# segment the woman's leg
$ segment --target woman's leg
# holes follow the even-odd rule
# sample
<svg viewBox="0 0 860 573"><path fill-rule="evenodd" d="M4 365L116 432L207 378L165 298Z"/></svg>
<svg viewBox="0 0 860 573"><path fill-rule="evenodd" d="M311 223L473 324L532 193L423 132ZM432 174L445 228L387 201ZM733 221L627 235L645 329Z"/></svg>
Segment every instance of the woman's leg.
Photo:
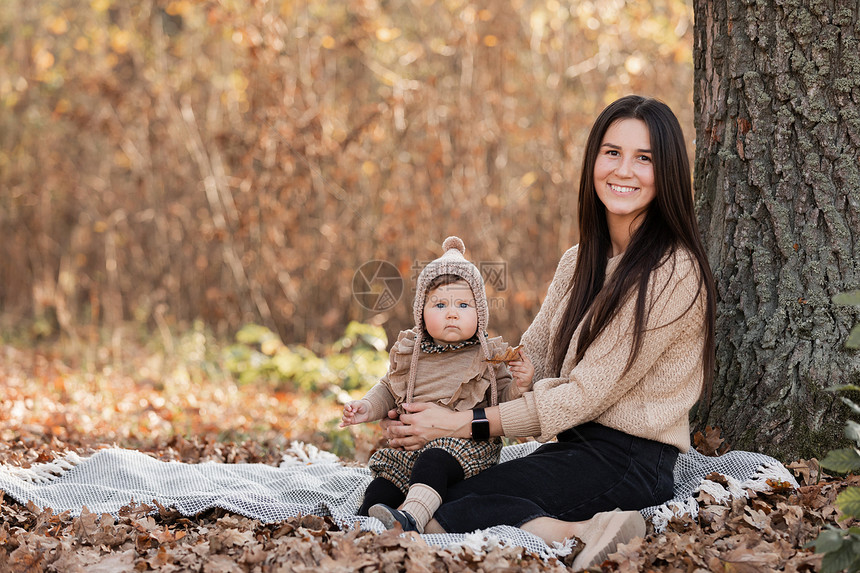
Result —
<svg viewBox="0 0 860 573"><path fill-rule="evenodd" d="M432 519L426 524L425 528L424 533L431 534L443 534L448 533L439 523L436 519Z"/></svg>
<svg viewBox="0 0 860 573"><path fill-rule="evenodd" d="M521 525L520 528L542 539L550 546L554 541L560 543L565 540L575 537L581 538L584 529L587 527L588 521L578 522L569 522L547 517L540 517L531 520ZM435 519L431 519L427 524L425 528L425 533L430 533L443 534L448 532Z"/></svg>
<svg viewBox="0 0 860 573"><path fill-rule="evenodd" d="M644 537L646 532L645 522L640 512L636 511L617 511L599 513L587 521L568 522L546 517L537 518L523 524L521 529L540 537L549 545L576 537L584 543L584 547L573 562L573 569L579 569L603 562L609 554L614 552L619 544L627 543L636 537Z"/></svg>
<svg viewBox="0 0 860 573"><path fill-rule="evenodd" d="M471 531L497 525L521 526L537 518L546 517L565 522L585 521L598 513L618 508L632 510L659 504L672 497L672 475L677 449L667 445L635 437L595 424L589 424L569 431L565 441L546 444L530 455L497 465L473 477L451 486L443 504L434 516L441 527L451 533Z"/></svg>
<svg viewBox="0 0 860 573"><path fill-rule="evenodd" d="M586 522L571 522L563 521L553 518L544 516L533 519L521 525L520 528L542 539L550 546L554 542L560 543L567 539L571 539L575 537L579 537Z"/></svg>

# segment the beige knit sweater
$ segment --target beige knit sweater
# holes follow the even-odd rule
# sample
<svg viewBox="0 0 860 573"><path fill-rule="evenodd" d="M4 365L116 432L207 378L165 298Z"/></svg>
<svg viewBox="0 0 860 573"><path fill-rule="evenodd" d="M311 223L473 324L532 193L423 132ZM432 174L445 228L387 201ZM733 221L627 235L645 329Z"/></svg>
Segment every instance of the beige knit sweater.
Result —
<svg viewBox="0 0 860 573"><path fill-rule="evenodd" d="M615 318L593 342L580 362L574 365L576 343L580 330L574 333L559 378L550 373L551 342L560 325L569 297L569 286L576 262L577 246L563 254L538 315L521 339L525 350L535 366L534 388L520 399L500 404L500 413L504 435L512 437L537 436L539 441L547 441L563 430L591 421L637 436L673 445L683 453L690 449L689 411L698 399L703 383L702 353L704 343L705 289L699 289L698 268L694 258L685 251L679 251L651 273L647 299L648 319L639 354L629 371L622 375L632 349L635 297L629 296ZM609 259L606 275L612 275L621 257Z"/></svg>
<svg viewBox="0 0 860 573"><path fill-rule="evenodd" d="M488 405L489 401L490 379L489 368L495 368L498 397L499 402L516 398L521 395L504 363L494 365L485 361L481 346L477 344L456 350L439 353L419 353L418 368L413 398L414 402L431 402L455 411L462 411ZM405 399L410 364L414 346L415 331L401 331L391 350L389 371L362 399L369 403L370 421L382 419L391 408L399 408ZM493 356L503 353L509 346L499 337L487 339L489 350Z"/></svg>

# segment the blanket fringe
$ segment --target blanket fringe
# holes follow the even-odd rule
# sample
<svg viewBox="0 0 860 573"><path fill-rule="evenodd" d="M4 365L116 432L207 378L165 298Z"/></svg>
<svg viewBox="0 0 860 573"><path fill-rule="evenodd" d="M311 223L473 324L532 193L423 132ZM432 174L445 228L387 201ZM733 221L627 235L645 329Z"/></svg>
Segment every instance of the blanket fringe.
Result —
<svg viewBox="0 0 860 573"><path fill-rule="evenodd" d="M462 540L447 545L445 549L456 552L466 549L470 550L477 555L483 555L498 547L504 547L508 545L508 542L491 533L479 530L470 533L464 534Z"/></svg>
<svg viewBox="0 0 860 573"><path fill-rule="evenodd" d="M681 501L672 500L656 508L651 519L656 533L662 533L666 528L671 519L675 517L690 517L692 520L697 518L699 509L697 501L694 497L690 497L685 500Z"/></svg>
<svg viewBox="0 0 860 573"><path fill-rule="evenodd" d="M689 517L693 519L697 519L699 506L695 496L699 492L703 492L711 496L719 504L724 505L730 503L734 499L749 497L749 490L761 493L769 493L774 490L767 480L790 483L795 490L800 487L796 480L785 468L782 464L774 463L765 463L760 465L752 476L742 482L729 475L720 474L726 482L726 486L707 479L703 479L693 495L685 500L679 501L672 500L656 508L652 517L652 522L657 533L664 531L670 520L674 517Z"/></svg>
<svg viewBox="0 0 860 573"><path fill-rule="evenodd" d="M81 456L73 450L58 457L54 461L33 464L28 468L24 468L0 464L0 472L28 483L37 484L43 484L48 483L62 476L67 472L84 462L89 456Z"/></svg>
<svg viewBox="0 0 860 573"><path fill-rule="evenodd" d="M321 450L312 444L296 441L292 441L290 447L283 453L279 467L284 468L296 466L302 466L327 463L339 463L340 461L338 457L330 452Z"/></svg>

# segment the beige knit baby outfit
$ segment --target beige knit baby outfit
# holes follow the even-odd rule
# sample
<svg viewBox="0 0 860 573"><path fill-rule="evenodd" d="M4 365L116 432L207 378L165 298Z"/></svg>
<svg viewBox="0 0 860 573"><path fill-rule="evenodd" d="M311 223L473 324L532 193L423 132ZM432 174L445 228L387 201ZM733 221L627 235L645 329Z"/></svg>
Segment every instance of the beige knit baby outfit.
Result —
<svg viewBox="0 0 860 573"><path fill-rule="evenodd" d="M465 411L519 397L520 393L504 363L494 364L487 360L502 353L510 346L499 338L488 338L486 334L489 312L483 280L476 266L464 258L465 247L458 237L448 237L443 244L444 255L425 266L418 279L413 309L415 328L400 333L390 352L389 372L361 399L368 404L370 420L383 419L392 408L400 410L403 403L430 402L455 411ZM476 341L472 345L436 353L422 352L421 342L427 338L423 318L423 313L429 286L437 276L455 274L469 284L476 302L477 324ZM393 483L404 492L408 491L411 472L417 458L423 452L432 448L442 449L452 455L462 467L466 479L498 463L501 446L500 438L482 442L466 439L445 437L431 441L418 451L406 451L383 448L373 454L368 464L375 477L382 477Z"/></svg>

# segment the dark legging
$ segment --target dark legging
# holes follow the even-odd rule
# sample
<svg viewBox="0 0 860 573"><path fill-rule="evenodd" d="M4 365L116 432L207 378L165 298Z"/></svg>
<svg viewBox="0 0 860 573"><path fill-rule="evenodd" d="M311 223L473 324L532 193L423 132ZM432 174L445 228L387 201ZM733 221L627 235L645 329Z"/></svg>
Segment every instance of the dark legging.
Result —
<svg viewBox="0 0 860 573"><path fill-rule="evenodd" d="M409 484L421 483L429 486L438 492L443 499L447 493L449 486L464 479L464 472L462 467L453 455L440 448L430 448L420 454L414 464ZM368 486L358 514L366 516L370 507L375 504L381 503L396 508L404 501L405 497L398 487L385 478L377 477Z"/></svg>
<svg viewBox="0 0 860 573"><path fill-rule="evenodd" d="M677 447L634 436L594 423L588 423L559 433L558 443L546 443L529 455L497 465L473 477L452 485L434 517L445 530L452 533L464 533L497 525L519 526L538 517L551 517L566 521L580 521L588 519L597 513L614 509L635 510L663 503L673 496L673 468L678 455Z"/></svg>

